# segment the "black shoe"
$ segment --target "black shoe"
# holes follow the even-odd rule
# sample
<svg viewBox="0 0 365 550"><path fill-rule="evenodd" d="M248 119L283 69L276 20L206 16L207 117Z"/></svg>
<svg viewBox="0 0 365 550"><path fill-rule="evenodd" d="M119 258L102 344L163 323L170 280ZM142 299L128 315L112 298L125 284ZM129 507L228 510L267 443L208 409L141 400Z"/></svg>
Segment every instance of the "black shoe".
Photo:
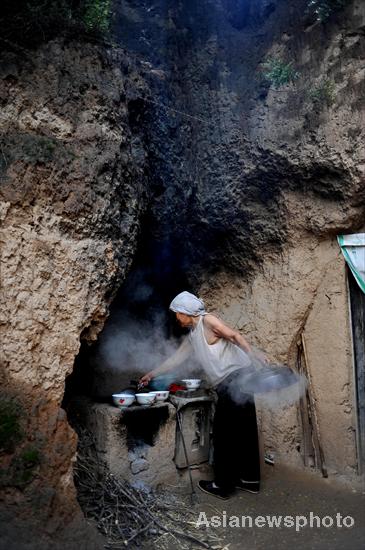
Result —
<svg viewBox="0 0 365 550"><path fill-rule="evenodd" d="M274 455L270 453L265 453L264 458L265 463L269 464L270 465L274 466Z"/></svg>
<svg viewBox="0 0 365 550"><path fill-rule="evenodd" d="M226 500L229 498L229 493L218 487L214 487L212 481L202 480L201 479L198 483L198 487L204 492L206 493L214 496L221 499Z"/></svg>
<svg viewBox="0 0 365 550"><path fill-rule="evenodd" d="M248 482L241 480L237 483L236 488L238 489L249 492L255 494L259 493L260 489L260 483L258 482Z"/></svg>

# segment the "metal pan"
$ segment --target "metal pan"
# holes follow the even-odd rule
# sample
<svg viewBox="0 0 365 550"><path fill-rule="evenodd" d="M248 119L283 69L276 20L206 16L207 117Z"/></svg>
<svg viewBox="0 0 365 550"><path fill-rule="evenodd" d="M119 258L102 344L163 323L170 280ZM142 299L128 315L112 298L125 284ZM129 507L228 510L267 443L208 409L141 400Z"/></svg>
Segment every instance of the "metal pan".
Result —
<svg viewBox="0 0 365 550"><path fill-rule="evenodd" d="M239 378L239 383L241 387L246 393L259 394L277 391L295 384L301 381L302 379L298 374L286 366L269 365L271 366L264 366L258 370L247 372L243 371Z"/></svg>

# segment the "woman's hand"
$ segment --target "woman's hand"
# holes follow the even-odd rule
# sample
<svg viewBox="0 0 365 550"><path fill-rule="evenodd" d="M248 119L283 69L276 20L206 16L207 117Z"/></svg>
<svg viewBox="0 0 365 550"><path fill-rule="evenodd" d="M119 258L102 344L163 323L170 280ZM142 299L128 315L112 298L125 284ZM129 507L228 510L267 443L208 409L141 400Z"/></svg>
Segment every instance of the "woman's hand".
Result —
<svg viewBox="0 0 365 550"><path fill-rule="evenodd" d="M267 357L265 353L260 350L255 350L255 354L257 358L261 361L266 364L269 364L270 362L269 358Z"/></svg>
<svg viewBox="0 0 365 550"><path fill-rule="evenodd" d="M148 385L150 381L153 377L154 376L152 371L146 374L139 379L139 386L143 387Z"/></svg>

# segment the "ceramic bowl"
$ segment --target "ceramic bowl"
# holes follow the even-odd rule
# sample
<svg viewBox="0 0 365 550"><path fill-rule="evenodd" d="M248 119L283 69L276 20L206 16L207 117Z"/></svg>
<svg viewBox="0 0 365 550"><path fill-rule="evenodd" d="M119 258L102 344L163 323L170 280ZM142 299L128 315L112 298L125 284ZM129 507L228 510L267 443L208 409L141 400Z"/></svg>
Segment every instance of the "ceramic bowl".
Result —
<svg viewBox="0 0 365 550"><path fill-rule="evenodd" d="M115 405L122 408L130 406L135 400L135 396L128 393L118 393L112 395L113 401Z"/></svg>
<svg viewBox="0 0 365 550"><path fill-rule="evenodd" d="M167 399L169 395L169 391L162 390L160 391L154 391L149 393L155 394L156 398L156 401L160 401L161 402L167 400Z"/></svg>
<svg viewBox="0 0 365 550"><path fill-rule="evenodd" d="M195 390L199 388L201 383L201 380L199 379L183 379L182 381L185 385L188 390Z"/></svg>
<svg viewBox="0 0 365 550"><path fill-rule="evenodd" d="M152 405L152 404L156 399L156 397L154 393L150 392L148 393L137 393L136 396L137 402L141 405Z"/></svg>

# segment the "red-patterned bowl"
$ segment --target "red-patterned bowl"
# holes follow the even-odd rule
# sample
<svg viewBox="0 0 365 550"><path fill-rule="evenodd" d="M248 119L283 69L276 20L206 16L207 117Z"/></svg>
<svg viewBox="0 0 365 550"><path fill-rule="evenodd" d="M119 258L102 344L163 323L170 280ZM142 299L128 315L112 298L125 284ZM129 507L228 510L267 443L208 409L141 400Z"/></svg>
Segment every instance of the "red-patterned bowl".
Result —
<svg viewBox="0 0 365 550"><path fill-rule="evenodd" d="M118 393L112 395L113 401L115 405L121 408L127 407L131 405L135 400L135 396L130 394L124 393Z"/></svg>

